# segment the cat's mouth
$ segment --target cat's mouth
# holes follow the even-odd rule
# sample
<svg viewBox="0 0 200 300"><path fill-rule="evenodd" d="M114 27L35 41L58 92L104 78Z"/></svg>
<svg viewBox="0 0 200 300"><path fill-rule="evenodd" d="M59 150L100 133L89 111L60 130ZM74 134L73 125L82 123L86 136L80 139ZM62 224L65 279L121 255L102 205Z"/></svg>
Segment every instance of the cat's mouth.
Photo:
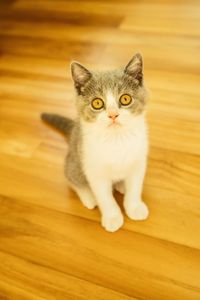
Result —
<svg viewBox="0 0 200 300"><path fill-rule="evenodd" d="M107 126L109 127L113 127L111 128L117 127L121 127L122 125L120 122L116 121L112 122Z"/></svg>

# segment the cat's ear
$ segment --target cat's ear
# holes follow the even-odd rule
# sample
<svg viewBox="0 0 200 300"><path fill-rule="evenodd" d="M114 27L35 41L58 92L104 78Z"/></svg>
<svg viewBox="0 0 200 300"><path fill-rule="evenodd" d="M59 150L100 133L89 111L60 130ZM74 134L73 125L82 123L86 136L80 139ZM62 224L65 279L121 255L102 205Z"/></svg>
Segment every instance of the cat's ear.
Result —
<svg viewBox="0 0 200 300"><path fill-rule="evenodd" d="M76 87L80 89L80 87L84 86L89 79L90 79L92 75L84 66L77 62L72 62L71 65L71 71L72 77L74 81Z"/></svg>
<svg viewBox="0 0 200 300"><path fill-rule="evenodd" d="M143 62L142 57L140 53L136 53L127 65L124 70L125 74L126 74L132 77L137 80L138 80L139 84L142 84L143 78Z"/></svg>

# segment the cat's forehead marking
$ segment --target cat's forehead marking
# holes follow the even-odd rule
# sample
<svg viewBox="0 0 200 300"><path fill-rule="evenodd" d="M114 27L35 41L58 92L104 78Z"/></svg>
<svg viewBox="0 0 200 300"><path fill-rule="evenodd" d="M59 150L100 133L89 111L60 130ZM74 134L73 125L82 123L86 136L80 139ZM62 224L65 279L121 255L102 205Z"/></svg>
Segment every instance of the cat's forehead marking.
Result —
<svg viewBox="0 0 200 300"><path fill-rule="evenodd" d="M116 98L111 90L108 90L106 94L106 103L107 107L113 107L117 106L116 99Z"/></svg>

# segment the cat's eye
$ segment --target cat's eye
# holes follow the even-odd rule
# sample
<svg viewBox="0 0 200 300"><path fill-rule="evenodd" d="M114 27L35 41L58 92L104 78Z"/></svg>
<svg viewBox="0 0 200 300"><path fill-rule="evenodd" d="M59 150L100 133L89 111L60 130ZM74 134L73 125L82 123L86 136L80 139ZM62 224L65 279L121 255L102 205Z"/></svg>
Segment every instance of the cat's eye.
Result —
<svg viewBox="0 0 200 300"><path fill-rule="evenodd" d="M103 108L104 107L104 103L102 99L98 98L96 98L92 100L91 104L94 109L99 110Z"/></svg>
<svg viewBox="0 0 200 300"><path fill-rule="evenodd" d="M119 101L121 105L125 106L129 105L132 101L132 97L128 94L124 94L120 97Z"/></svg>

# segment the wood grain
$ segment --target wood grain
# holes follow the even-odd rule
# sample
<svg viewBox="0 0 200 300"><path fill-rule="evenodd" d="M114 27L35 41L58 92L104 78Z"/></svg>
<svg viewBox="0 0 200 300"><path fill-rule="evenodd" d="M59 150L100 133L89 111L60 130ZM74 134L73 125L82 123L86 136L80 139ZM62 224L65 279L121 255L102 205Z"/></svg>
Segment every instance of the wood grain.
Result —
<svg viewBox="0 0 200 300"><path fill-rule="evenodd" d="M155 0L147 1L123 0L82 1L46 0L40 1L26 0L0 1L0 299L7 300L60 300L77 299L148 300L195 300L200 298L200 180L200 121L200 87L200 56L199 52L200 21L198 0ZM74 95L73 85L70 75L69 65L71 60L78 60L91 68L102 69L114 68L126 64L132 55L139 50L144 55L146 84L150 91L147 119L149 124L150 147L147 173L144 186L143 196L150 209L150 218L143 222L134 222L126 218L123 229L114 234L107 233L100 227L100 215L97 209L90 211L82 206L77 196L67 185L63 170L64 161L68 148L67 141L60 135L43 124L40 119L41 111L54 112L75 118ZM115 194L122 207L122 196Z"/></svg>

